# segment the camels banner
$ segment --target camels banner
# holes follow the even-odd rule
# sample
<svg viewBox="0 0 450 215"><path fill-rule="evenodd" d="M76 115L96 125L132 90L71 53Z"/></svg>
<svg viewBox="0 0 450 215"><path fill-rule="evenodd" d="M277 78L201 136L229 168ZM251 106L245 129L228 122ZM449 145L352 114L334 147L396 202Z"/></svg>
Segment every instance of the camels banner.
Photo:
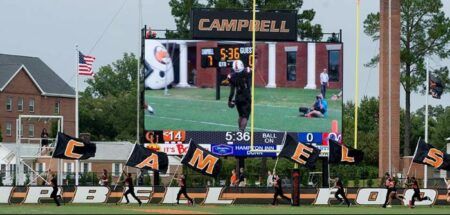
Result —
<svg viewBox="0 0 450 215"><path fill-rule="evenodd" d="M88 159L91 157L95 157L96 149L96 145L85 140L79 138L75 138L60 132L58 132L56 145L55 150L52 157L57 158L73 160L83 160Z"/></svg>
<svg viewBox="0 0 450 215"><path fill-rule="evenodd" d="M426 165L431 166L437 169L448 170L450 170L450 155L443 152L437 149L433 146L429 144L422 140L420 140L417 147L413 162Z"/></svg>
<svg viewBox="0 0 450 215"><path fill-rule="evenodd" d="M156 152L146 148L143 146L139 144L135 144L126 164L127 166L134 167L140 169L155 170L159 171L163 173L166 173L168 166L169 163L167 154L162 152Z"/></svg>
<svg viewBox="0 0 450 215"><path fill-rule="evenodd" d="M319 158L320 152L321 150L311 145L302 143L297 141L292 137L289 135L287 135L285 144L284 145L279 155L280 156L288 158L295 162L305 166L310 169L313 169L318 158Z"/></svg>
<svg viewBox="0 0 450 215"><path fill-rule="evenodd" d="M221 165L221 161L219 157L213 154L202 147L196 144L191 141L188 151L183 158L181 162L187 166L205 175L215 177L220 173Z"/></svg>
<svg viewBox="0 0 450 215"><path fill-rule="evenodd" d="M339 163L352 164L356 164L362 161L364 153L360 150L357 150L350 147L345 146L344 144L340 144L336 141L331 139L329 139L329 163Z"/></svg>

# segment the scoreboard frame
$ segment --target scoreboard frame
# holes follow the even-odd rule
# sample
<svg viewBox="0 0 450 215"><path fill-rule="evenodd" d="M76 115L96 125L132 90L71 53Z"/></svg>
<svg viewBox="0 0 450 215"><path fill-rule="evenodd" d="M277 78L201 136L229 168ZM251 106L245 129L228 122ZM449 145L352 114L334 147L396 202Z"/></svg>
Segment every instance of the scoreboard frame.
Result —
<svg viewBox="0 0 450 215"><path fill-rule="evenodd" d="M251 67L253 64L252 59L253 51L251 46L247 45L222 45L212 48L201 48L201 64L202 68L228 68L232 66L233 61L237 60L241 60L244 64L245 67Z"/></svg>

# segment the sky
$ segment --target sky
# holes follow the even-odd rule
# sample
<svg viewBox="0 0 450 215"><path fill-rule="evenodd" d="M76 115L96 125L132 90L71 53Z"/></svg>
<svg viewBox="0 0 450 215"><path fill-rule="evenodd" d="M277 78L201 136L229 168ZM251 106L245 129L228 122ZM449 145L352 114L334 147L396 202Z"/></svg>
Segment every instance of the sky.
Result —
<svg viewBox="0 0 450 215"><path fill-rule="evenodd" d="M0 0L0 53L39 57L71 86L75 87L76 57L76 44L84 54L94 55L97 59L94 64L94 71L101 67L121 58L125 52L139 53L139 19L139 0ZM338 32L341 28L343 32L344 54L344 100L354 100L355 90L356 10L356 0L305 0L302 9L313 9L317 12L313 22L322 25L323 32ZM378 68L366 68L362 65L368 62L370 58L377 54L380 45L363 33L362 23L367 14L379 11L379 0L361 0L360 49L359 68L359 97L366 95L371 97L378 96ZM142 0L142 22L154 29L176 29L169 4L169 0ZM412 110L416 109L425 105L425 96L417 94L412 96ZM441 100L429 99L431 105L450 106L450 93L446 93ZM430 67L435 68L442 66L450 66L450 60L435 60L430 60ZM450 17L450 1L443 0L445 13ZM83 82L88 78L82 77L80 81L81 90L87 85ZM401 88L401 106L404 107L404 92Z"/></svg>

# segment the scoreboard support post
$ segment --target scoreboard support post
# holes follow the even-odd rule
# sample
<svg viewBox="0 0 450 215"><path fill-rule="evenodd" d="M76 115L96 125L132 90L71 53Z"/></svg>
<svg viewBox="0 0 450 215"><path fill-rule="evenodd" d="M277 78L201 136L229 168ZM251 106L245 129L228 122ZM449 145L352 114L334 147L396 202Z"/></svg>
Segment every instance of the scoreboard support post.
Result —
<svg viewBox="0 0 450 215"><path fill-rule="evenodd" d="M153 183L154 181L153 185L155 186L159 186L160 184L160 180L159 171L153 171L154 176Z"/></svg>
<svg viewBox="0 0 450 215"><path fill-rule="evenodd" d="M294 168L292 171L292 188L291 199L292 197L291 205L294 206L299 206L300 204L300 172L299 168Z"/></svg>
<svg viewBox="0 0 450 215"><path fill-rule="evenodd" d="M216 69L216 100L220 100L220 88L221 84L220 77L220 69L218 66Z"/></svg>
<svg viewBox="0 0 450 215"><path fill-rule="evenodd" d="M326 158L324 159L322 159L322 186L325 187L329 187L329 170L328 172L329 168L328 159Z"/></svg>

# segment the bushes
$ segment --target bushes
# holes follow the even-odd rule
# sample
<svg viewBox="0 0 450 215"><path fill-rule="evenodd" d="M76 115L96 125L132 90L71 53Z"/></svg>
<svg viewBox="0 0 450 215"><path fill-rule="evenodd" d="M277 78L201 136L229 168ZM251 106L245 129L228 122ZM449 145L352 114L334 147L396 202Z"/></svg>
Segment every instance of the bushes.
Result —
<svg viewBox="0 0 450 215"><path fill-rule="evenodd" d="M364 165L331 165L330 168L330 172L331 170L330 176L331 178L338 177L346 184L348 181L353 180L354 184L354 186L366 186L365 182L364 184L365 179L375 179L378 178L378 168L374 166ZM367 186L373 186L373 182L372 180L368 180L367 182ZM362 185L361 181L363 181Z"/></svg>
<svg viewBox="0 0 450 215"><path fill-rule="evenodd" d="M81 174L79 181L80 185L98 185L98 181L99 181L95 172L86 172L88 173Z"/></svg>

